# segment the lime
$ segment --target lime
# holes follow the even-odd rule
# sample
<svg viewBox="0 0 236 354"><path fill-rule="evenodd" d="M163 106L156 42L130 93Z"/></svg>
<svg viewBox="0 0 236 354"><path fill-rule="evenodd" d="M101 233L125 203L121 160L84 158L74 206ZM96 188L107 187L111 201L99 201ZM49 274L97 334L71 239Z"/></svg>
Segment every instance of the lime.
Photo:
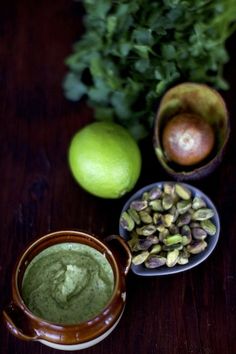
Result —
<svg viewBox="0 0 236 354"><path fill-rule="evenodd" d="M127 130L121 126L110 122L95 122L84 127L73 136L69 148L69 166L74 177L81 187L93 195L104 198L119 198L132 189L136 183L140 174L141 166L141 156L139 148L136 142Z"/></svg>

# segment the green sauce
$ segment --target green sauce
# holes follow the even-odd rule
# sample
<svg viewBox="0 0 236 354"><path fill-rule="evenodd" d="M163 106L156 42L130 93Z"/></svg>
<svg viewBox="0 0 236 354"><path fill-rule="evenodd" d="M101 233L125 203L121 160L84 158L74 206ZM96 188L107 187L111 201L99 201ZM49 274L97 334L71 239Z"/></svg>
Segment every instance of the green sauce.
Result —
<svg viewBox="0 0 236 354"><path fill-rule="evenodd" d="M111 267L104 255L91 247L86 245L74 243L62 243L50 247L38 254L30 263L26 269L23 280L22 287L22 297L25 303L32 312L43 319L53 322L64 324L74 324L89 320L100 313L108 303L112 296L114 285L114 275Z"/></svg>

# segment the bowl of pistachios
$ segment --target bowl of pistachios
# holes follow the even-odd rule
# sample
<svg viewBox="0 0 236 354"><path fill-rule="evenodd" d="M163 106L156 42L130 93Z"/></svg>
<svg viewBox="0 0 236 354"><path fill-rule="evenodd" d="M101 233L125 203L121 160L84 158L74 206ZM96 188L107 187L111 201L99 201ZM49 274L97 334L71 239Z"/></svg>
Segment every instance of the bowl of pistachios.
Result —
<svg viewBox="0 0 236 354"><path fill-rule="evenodd" d="M122 209L119 221L119 233L127 241L132 253L132 264L131 269L135 274L143 276L156 276L174 274L193 268L203 262L213 251L218 241L220 232L220 224L219 215L215 206L209 197L200 190L190 184L168 181L164 182L158 182L144 187L131 196Z"/></svg>

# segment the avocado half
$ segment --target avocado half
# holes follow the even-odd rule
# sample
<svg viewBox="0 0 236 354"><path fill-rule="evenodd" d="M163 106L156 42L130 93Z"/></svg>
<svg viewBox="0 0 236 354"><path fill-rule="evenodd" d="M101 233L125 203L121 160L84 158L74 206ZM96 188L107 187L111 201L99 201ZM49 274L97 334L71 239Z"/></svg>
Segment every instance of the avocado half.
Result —
<svg viewBox="0 0 236 354"><path fill-rule="evenodd" d="M163 97L160 103L155 120L154 129L154 147L157 158L167 173L177 180L193 180L202 178L210 174L218 167L221 162L223 153L229 138L230 128L229 117L225 102L220 94L215 90L204 84L192 83L185 82L175 86L167 91ZM207 158L196 165L190 166L185 166L179 165L170 161L165 153L162 143L162 138L163 130L168 121L175 116L184 113L195 114L211 125L215 135L215 143L212 152Z"/></svg>

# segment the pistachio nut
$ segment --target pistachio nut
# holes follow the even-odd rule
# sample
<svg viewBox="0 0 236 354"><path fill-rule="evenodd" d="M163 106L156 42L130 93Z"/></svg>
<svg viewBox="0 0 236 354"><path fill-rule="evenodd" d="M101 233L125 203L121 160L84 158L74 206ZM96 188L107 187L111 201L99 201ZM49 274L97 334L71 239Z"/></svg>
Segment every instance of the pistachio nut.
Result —
<svg viewBox="0 0 236 354"><path fill-rule="evenodd" d="M191 228L200 227L201 227L200 222L196 221L191 221L189 225Z"/></svg>
<svg viewBox="0 0 236 354"><path fill-rule="evenodd" d="M139 225L141 222L141 221L140 217L138 213L135 209L131 208L129 208L128 211L128 213L135 223L135 224Z"/></svg>
<svg viewBox="0 0 236 354"><path fill-rule="evenodd" d="M172 196L168 194L164 194L162 201L162 206L164 210L166 210L170 209L173 205L174 201Z"/></svg>
<svg viewBox="0 0 236 354"><path fill-rule="evenodd" d="M136 265L142 264L147 259L149 255L149 252L147 251L142 251L142 252L134 256L133 255L132 262L135 266Z"/></svg>
<svg viewBox="0 0 236 354"><path fill-rule="evenodd" d="M160 244L156 244L154 245L153 245L150 251L150 254L155 254L159 253L162 249L162 246Z"/></svg>
<svg viewBox="0 0 236 354"><path fill-rule="evenodd" d="M155 225L151 224L138 228L136 228L136 231L138 235L147 236L151 235L155 233L157 229Z"/></svg>
<svg viewBox="0 0 236 354"><path fill-rule="evenodd" d="M178 257L177 263L180 265L184 265L188 263L189 263L189 258L184 256L180 251L180 253Z"/></svg>
<svg viewBox="0 0 236 354"><path fill-rule="evenodd" d="M150 206L152 210L156 211L161 212L164 210L162 204L162 200L160 199L155 199L157 200L152 200L149 202L149 206Z"/></svg>
<svg viewBox="0 0 236 354"><path fill-rule="evenodd" d="M185 246L182 251L181 249L180 255L181 257L190 258L190 254L187 250Z"/></svg>
<svg viewBox="0 0 236 354"><path fill-rule="evenodd" d="M203 240L207 237L207 233L203 228L197 227L195 228L193 228L192 231L193 238L199 240Z"/></svg>
<svg viewBox="0 0 236 354"><path fill-rule="evenodd" d="M171 214L166 214L162 216L163 223L165 227L169 227L172 223L174 219L174 216Z"/></svg>
<svg viewBox="0 0 236 354"><path fill-rule="evenodd" d="M190 237L191 235L191 229L189 225L183 225L181 228L181 232L180 232L182 236L185 236Z"/></svg>
<svg viewBox="0 0 236 354"><path fill-rule="evenodd" d="M131 233L130 239L128 240L128 244L131 250L133 251L134 248L138 242L139 238L139 237L135 231L133 230Z"/></svg>
<svg viewBox="0 0 236 354"><path fill-rule="evenodd" d="M175 243L177 244L168 245L164 245L162 246L162 250L167 252L175 250L182 250L183 248L183 247L182 243Z"/></svg>
<svg viewBox="0 0 236 354"><path fill-rule="evenodd" d="M206 206L206 205L205 201L201 198L196 196L197 197L194 197L192 204L192 208L195 210L197 210L201 208L205 208Z"/></svg>
<svg viewBox="0 0 236 354"><path fill-rule="evenodd" d="M166 264L168 267L172 267L175 266L178 260L179 252L180 251L176 249L172 251L169 251L167 254Z"/></svg>
<svg viewBox="0 0 236 354"><path fill-rule="evenodd" d="M168 246L175 244L182 243L182 235L178 234L175 235L167 236L163 241L164 244Z"/></svg>
<svg viewBox="0 0 236 354"><path fill-rule="evenodd" d="M192 254L197 254L203 251L207 247L207 243L203 240L196 240L189 245L187 247L188 252Z"/></svg>
<svg viewBox="0 0 236 354"><path fill-rule="evenodd" d="M157 225L161 218L161 214L157 212L154 212L153 215L152 219L154 224Z"/></svg>
<svg viewBox="0 0 236 354"><path fill-rule="evenodd" d="M166 264L166 258L162 256L156 255L150 255L145 262L145 266L148 268L157 268L162 266Z"/></svg>
<svg viewBox="0 0 236 354"><path fill-rule="evenodd" d="M160 232L159 233L159 238L160 242L164 242L163 241L165 238L166 237L169 235L169 230L166 228L162 228L164 229Z"/></svg>
<svg viewBox="0 0 236 354"><path fill-rule="evenodd" d="M139 239L139 240L133 248L133 250L134 252L141 251L141 250L144 251L148 250L151 245L152 245L152 240L146 238L144 239Z"/></svg>
<svg viewBox="0 0 236 354"><path fill-rule="evenodd" d="M169 227L168 230L169 228L169 233L173 235L175 234L179 234L179 227L176 225L172 223Z"/></svg>
<svg viewBox="0 0 236 354"><path fill-rule="evenodd" d="M182 236L182 244L185 246L191 243L192 241L192 235L190 230L190 233L186 233L186 234ZM188 225L183 225L186 226Z"/></svg>
<svg viewBox="0 0 236 354"><path fill-rule="evenodd" d="M148 205L148 201L146 200L134 200L136 201L132 201L130 205L130 208L137 210L135 211L140 211L145 209L145 207L146 209Z"/></svg>
<svg viewBox="0 0 236 354"><path fill-rule="evenodd" d="M176 206L177 206L177 211L178 209L179 214L184 214L190 209L192 205L190 200L182 200L178 202Z"/></svg>
<svg viewBox="0 0 236 354"><path fill-rule="evenodd" d="M141 221L146 224L152 223L153 219L151 215L146 211L143 210L139 212L139 216Z"/></svg>
<svg viewBox="0 0 236 354"><path fill-rule="evenodd" d="M173 215L174 216L173 223L176 222L177 219L179 215L179 213L177 208L174 204L169 211L168 212L168 213Z"/></svg>
<svg viewBox="0 0 236 354"><path fill-rule="evenodd" d="M189 245L192 241L192 235L188 236L182 236L182 245L184 246Z"/></svg>
<svg viewBox="0 0 236 354"><path fill-rule="evenodd" d="M167 194L174 196L175 192L175 188L174 184L166 183L164 183L163 188L164 193Z"/></svg>
<svg viewBox="0 0 236 354"><path fill-rule="evenodd" d="M159 239L158 236L151 234L153 235L146 236L148 237L146 237L149 241L150 239L153 245L155 244L158 244L159 243Z"/></svg>
<svg viewBox="0 0 236 354"><path fill-rule="evenodd" d="M209 219L214 216L214 211L212 209L208 208L203 208L196 210L192 215L192 219L195 220L200 221Z"/></svg>
<svg viewBox="0 0 236 354"><path fill-rule="evenodd" d="M120 219L120 223L124 229L129 230L127 231L132 231L134 228L135 227L135 223L131 216L126 212L127 211L123 212Z"/></svg>
<svg viewBox="0 0 236 354"><path fill-rule="evenodd" d="M200 222L201 227L207 232L207 234L212 236L215 235L217 230L216 231L216 226L208 219L206 220L204 220Z"/></svg>
<svg viewBox="0 0 236 354"><path fill-rule="evenodd" d="M191 197L191 191L187 188L184 186L180 184L176 184L175 187L176 194L182 199L185 200L189 200Z"/></svg>
<svg viewBox="0 0 236 354"><path fill-rule="evenodd" d="M149 193L148 192L144 192L142 196L142 200L147 201L149 200Z"/></svg>
<svg viewBox="0 0 236 354"><path fill-rule="evenodd" d="M158 199L162 196L162 191L161 189L157 187L158 188L153 188L149 193L149 200L153 200Z"/></svg>
<svg viewBox="0 0 236 354"><path fill-rule="evenodd" d="M177 226L180 227L184 225L186 225L190 223L191 219L191 215L189 213L185 213L185 214L180 215L177 220Z"/></svg>

